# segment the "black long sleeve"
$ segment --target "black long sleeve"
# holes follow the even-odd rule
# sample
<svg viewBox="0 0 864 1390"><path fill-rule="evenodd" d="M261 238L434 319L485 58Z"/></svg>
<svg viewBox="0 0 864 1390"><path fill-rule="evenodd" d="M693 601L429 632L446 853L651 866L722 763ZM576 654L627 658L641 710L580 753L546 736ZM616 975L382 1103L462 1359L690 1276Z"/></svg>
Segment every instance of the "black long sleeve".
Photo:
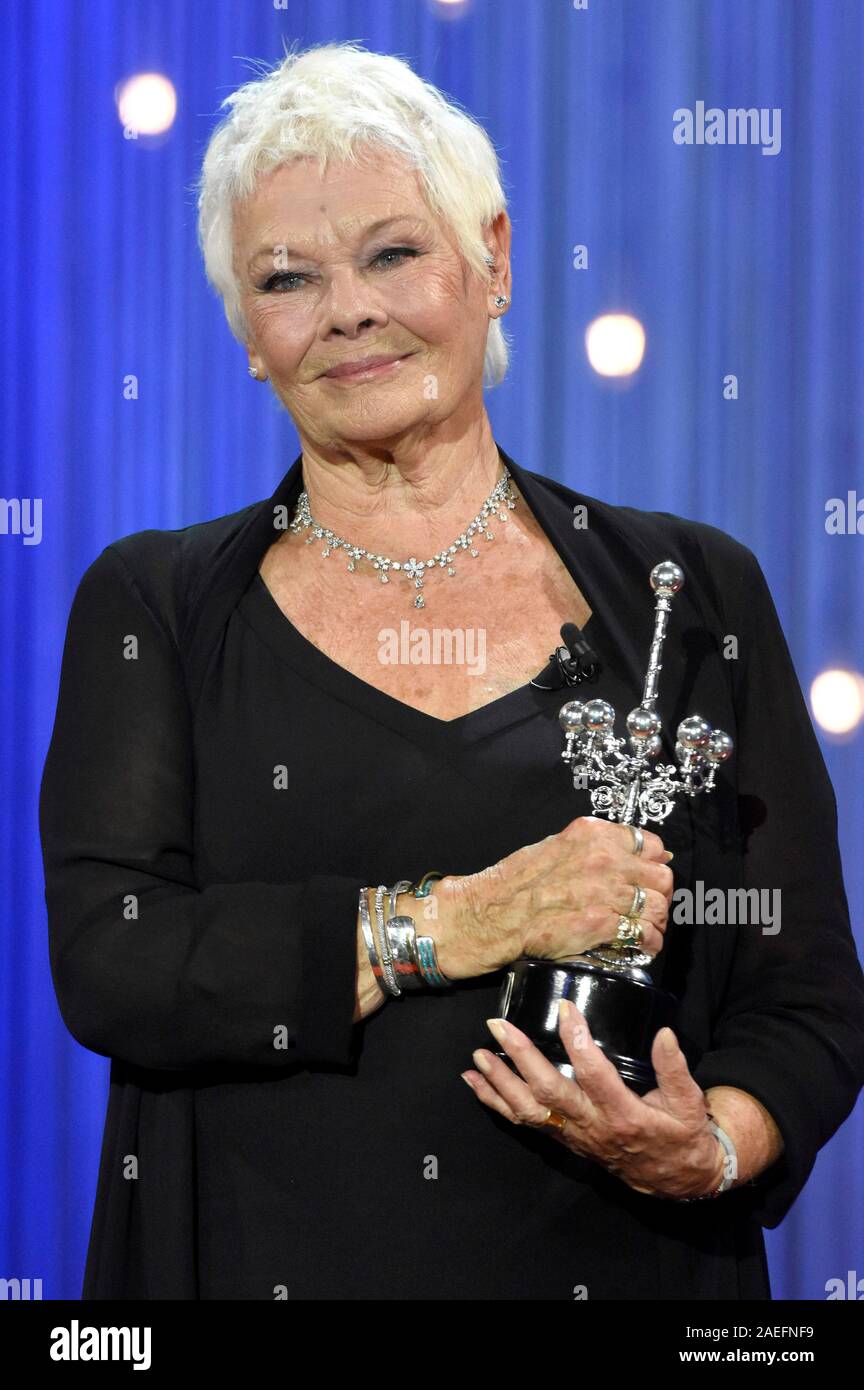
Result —
<svg viewBox="0 0 864 1390"><path fill-rule="evenodd" d="M197 885L194 861L192 723L180 656L171 631L152 608L118 549L109 545L86 570L73 601L64 648L56 719L41 782L40 813L52 975L63 1019L76 1040L95 1052L151 1068L173 1070L223 1062L278 1067L298 1062L351 1062L355 995L357 901L360 879L319 875L302 882L250 882ZM287 1051L273 1044L280 1028L290 1041Z"/></svg>
<svg viewBox="0 0 864 1390"><path fill-rule="evenodd" d="M753 551L727 537L729 554L722 573L713 576L725 610L726 632L739 636L739 658L732 663L738 734L736 754L745 888L780 889L781 929L766 935L757 924L735 927L736 940L730 980L714 1032L715 1042L693 1071L702 1088L728 1084L749 1092L767 1107L783 1135L785 1149L779 1160L761 1175L755 1188L758 1218L767 1228L777 1226L807 1180L818 1151L849 1114L864 1080L864 980L852 937L838 845L836 799L767 582Z"/></svg>

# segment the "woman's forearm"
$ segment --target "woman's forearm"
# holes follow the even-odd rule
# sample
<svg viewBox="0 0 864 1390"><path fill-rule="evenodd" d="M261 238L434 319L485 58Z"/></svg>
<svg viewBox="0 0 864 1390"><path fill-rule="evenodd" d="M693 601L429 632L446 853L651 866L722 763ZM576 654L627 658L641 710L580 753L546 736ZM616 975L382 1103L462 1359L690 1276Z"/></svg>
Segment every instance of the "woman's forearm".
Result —
<svg viewBox="0 0 864 1390"><path fill-rule="evenodd" d="M729 1086L715 1086L705 1092L708 1106L718 1125L729 1134L736 1147L738 1163L738 1169L733 1186L738 1186L757 1177L774 1163L783 1152L784 1142L775 1121L765 1107L750 1094L738 1088Z"/></svg>

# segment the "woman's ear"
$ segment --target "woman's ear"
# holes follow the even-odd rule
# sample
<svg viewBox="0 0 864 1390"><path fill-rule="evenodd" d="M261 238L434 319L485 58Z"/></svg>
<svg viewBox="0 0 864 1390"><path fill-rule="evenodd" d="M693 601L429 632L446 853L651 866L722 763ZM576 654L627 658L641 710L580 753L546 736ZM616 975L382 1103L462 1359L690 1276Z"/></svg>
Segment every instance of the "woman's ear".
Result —
<svg viewBox="0 0 864 1390"><path fill-rule="evenodd" d="M512 225L506 210L502 210L489 226L485 234L488 250L488 256L494 257L496 289L509 297L512 290L512 279L510 263L510 253L512 233Z"/></svg>

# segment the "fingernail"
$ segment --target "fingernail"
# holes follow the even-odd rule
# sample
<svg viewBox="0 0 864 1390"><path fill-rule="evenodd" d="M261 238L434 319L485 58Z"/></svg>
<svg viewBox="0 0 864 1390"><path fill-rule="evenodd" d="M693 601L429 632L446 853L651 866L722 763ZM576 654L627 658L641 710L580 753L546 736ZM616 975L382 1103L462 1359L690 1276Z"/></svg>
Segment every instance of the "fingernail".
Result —
<svg viewBox="0 0 864 1390"><path fill-rule="evenodd" d="M490 1071L491 1067L491 1063L487 1057L480 1051L474 1051L472 1054L475 1064L480 1071L486 1073Z"/></svg>
<svg viewBox="0 0 864 1390"><path fill-rule="evenodd" d="M575 1018L573 1008L569 1000L562 997L558 1000L559 1028L575 1023Z"/></svg>
<svg viewBox="0 0 864 1390"><path fill-rule="evenodd" d="M664 857L667 862L671 861L674 857L673 852L669 851L664 851Z"/></svg>
<svg viewBox="0 0 864 1390"><path fill-rule="evenodd" d="M475 1088L473 1082L466 1073L460 1073L461 1077L474 1093Z"/></svg>
<svg viewBox="0 0 864 1390"><path fill-rule="evenodd" d="M486 1023L496 1040L503 1044L507 1035L507 1027L505 1021L499 1018L487 1019Z"/></svg>
<svg viewBox="0 0 864 1390"><path fill-rule="evenodd" d="M677 1041L673 1032L668 1027L664 1027L661 1031L661 1045L664 1051L668 1054L674 1053L677 1049Z"/></svg>

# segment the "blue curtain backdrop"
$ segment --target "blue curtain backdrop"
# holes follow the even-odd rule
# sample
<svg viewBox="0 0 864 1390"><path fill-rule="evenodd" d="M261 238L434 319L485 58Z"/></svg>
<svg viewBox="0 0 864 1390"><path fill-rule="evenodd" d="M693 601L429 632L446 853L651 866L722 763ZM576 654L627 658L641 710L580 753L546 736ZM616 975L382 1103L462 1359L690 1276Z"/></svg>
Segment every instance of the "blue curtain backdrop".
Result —
<svg viewBox="0 0 864 1390"><path fill-rule="evenodd" d="M767 574L804 688L826 665L862 666L863 536L825 534L825 500L864 486L862 479L864 10L861 0L603 0L485 0L440 8L426 0L292 0L287 6L232 0L85 0L58 6L23 2L2 7L0 59L7 128L0 145L3 498L42 499L42 539L0 533L2 817L2 1181L0 1277L42 1278L44 1298L78 1297L107 1092L108 1063L76 1045L60 1021L49 975L37 816L38 785L52 722L65 626L74 589L86 565L114 538L147 527L174 528L234 510L267 495L299 450L290 419L255 382L202 275L191 186L221 98L253 74L243 58L279 59L284 43L352 39L408 58L419 72L461 100L485 125L502 157L514 229L511 375L486 398L496 437L519 462L602 499L699 518L727 530L755 550ZM862 1105L822 1153L806 1190L781 1228L767 1236L775 1297L823 1299L827 1281L862 1267ZM860 943L864 894L864 734L822 743L838 798L847 887ZM674 110L706 106L781 109L782 149L772 156L753 146L681 146L672 140ZM124 140L113 101L117 83L145 69L166 74L178 90L178 119L164 140ZM626 385L609 383L590 368L582 340L589 321L610 309L631 312L646 326L646 360ZM588 246L588 269L571 267L574 245ZM726 374L739 378L738 399L723 399ZM128 375L138 377L138 399L123 397Z"/></svg>

